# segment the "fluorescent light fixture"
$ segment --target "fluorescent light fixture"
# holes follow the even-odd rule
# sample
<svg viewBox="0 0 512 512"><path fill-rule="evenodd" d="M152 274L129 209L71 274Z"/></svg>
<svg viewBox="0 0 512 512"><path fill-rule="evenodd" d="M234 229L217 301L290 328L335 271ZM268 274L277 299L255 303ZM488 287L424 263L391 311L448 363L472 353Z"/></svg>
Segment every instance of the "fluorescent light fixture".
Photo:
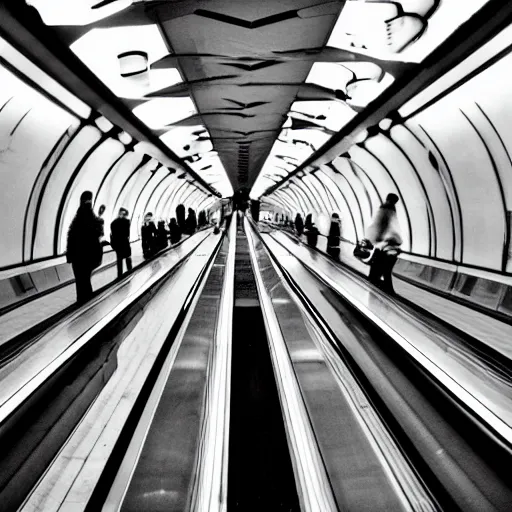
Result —
<svg viewBox="0 0 512 512"><path fill-rule="evenodd" d="M391 119L385 118L379 122L379 126L382 130L386 131L387 130L391 127L392 121Z"/></svg>
<svg viewBox="0 0 512 512"><path fill-rule="evenodd" d="M123 131L118 136L119 141L126 145L132 142L133 138L127 132Z"/></svg>
<svg viewBox="0 0 512 512"><path fill-rule="evenodd" d="M104 133L106 133L111 130L114 126L111 122L101 115L100 117L96 118L95 121L96 126Z"/></svg>
<svg viewBox="0 0 512 512"><path fill-rule="evenodd" d="M95 22L127 8L132 4L132 0L118 0L94 10L91 7L99 3L100 0L28 0L27 4L31 5L36 8L40 15L46 25L71 25L84 26Z"/></svg>
<svg viewBox="0 0 512 512"><path fill-rule="evenodd" d="M193 102L190 97L181 97L177 98L158 98L148 101L143 104L138 106L133 109L133 113L150 128L155 129L163 128L193 115L197 113Z"/></svg>
<svg viewBox="0 0 512 512"><path fill-rule="evenodd" d="M156 25L142 25L140 26L116 27L92 29L71 45L71 49L93 73L105 83L117 96L127 98L139 98L145 95L176 84L183 81L177 69L159 70L150 70L149 66L153 62L160 59L169 53Z"/></svg>
<svg viewBox="0 0 512 512"><path fill-rule="evenodd" d="M367 139L368 135L368 131L365 129L364 129L355 136L354 141L356 143L361 143L365 141Z"/></svg>

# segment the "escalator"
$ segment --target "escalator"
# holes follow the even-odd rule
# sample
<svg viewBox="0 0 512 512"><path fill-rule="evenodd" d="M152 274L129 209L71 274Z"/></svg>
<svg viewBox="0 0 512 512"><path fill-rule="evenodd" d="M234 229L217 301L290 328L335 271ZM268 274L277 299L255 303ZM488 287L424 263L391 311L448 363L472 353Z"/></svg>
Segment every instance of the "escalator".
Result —
<svg viewBox="0 0 512 512"><path fill-rule="evenodd" d="M237 232L235 271L235 298L233 320L232 379L228 490L228 509L235 511L252 511L269 510L294 512L300 509L279 399L271 361L263 317L252 267L247 237L239 224Z"/></svg>

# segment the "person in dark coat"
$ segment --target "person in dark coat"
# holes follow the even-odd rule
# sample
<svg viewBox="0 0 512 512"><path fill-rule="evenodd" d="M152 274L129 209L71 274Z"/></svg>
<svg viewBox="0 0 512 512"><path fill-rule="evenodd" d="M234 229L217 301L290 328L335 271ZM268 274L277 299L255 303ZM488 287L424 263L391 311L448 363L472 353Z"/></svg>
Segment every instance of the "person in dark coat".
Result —
<svg viewBox="0 0 512 512"><path fill-rule="evenodd" d="M71 263L75 279L77 298L77 302L84 303L92 297L93 293L91 281L92 271L96 268L101 265L103 251L100 239L103 235L103 225L99 218L94 214L92 200L94 195L89 191L84 191L80 198L80 205L75 216L72 221L68 231L67 240L67 262Z"/></svg>
<svg viewBox="0 0 512 512"><path fill-rule="evenodd" d="M295 229L299 237L303 234L304 230L304 223L301 215L299 214L301 213L297 213L294 224L295 224Z"/></svg>
<svg viewBox="0 0 512 512"><path fill-rule="evenodd" d="M194 234L197 228L197 221L195 212L192 208L188 208L188 215L186 221L186 230L187 234L191 235Z"/></svg>
<svg viewBox="0 0 512 512"><path fill-rule="evenodd" d="M170 238L171 244L175 244L179 242L181 239L181 230L177 222L176 218L172 217L169 224Z"/></svg>
<svg viewBox="0 0 512 512"><path fill-rule="evenodd" d="M116 252L117 260L117 271L118 277L121 277L123 273L123 260L126 259L126 266L128 272L132 270L131 248L130 241L130 227L131 223L128 217L128 211L124 208L120 208L118 216L111 224L111 247Z"/></svg>
<svg viewBox="0 0 512 512"><path fill-rule="evenodd" d="M370 265L369 281L380 287L385 291L392 294L394 293L392 281L392 270L398 258L402 241L395 206L399 199L396 194L391 193L386 197L386 201L382 204L368 228L366 232L366 238L371 241L375 249Z"/></svg>
<svg viewBox="0 0 512 512"><path fill-rule="evenodd" d="M163 220L159 220L157 226L157 242L158 250L162 250L166 248L168 245L168 234L165 225L165 221Z"/></svg>
<svg viewBox="0 0 512 512"><path fill-rule="evenodd" d="M141 234L143 254L144 258L147 259L151 258L157 251L157 229L153 221L153 217L152 213L148 212L144 218L144 222L141 228Z"/></svg>
<svg viewBox="0 0 512 512"><path fill-rule="evenodd" d="M327 242L327 253L334 258L337 259L339 258L340 250L340 238L341 234L339 214L333 212L331 219L331 223L328 237Z"/></svg>
<svg viewBox="0 0 512 512"><path fill-rule="evenodd" d="M307 242L310 247L316 247L318 242L318 238L319 232L317 228L314 223L311 223L308 229L307 229L305 233Z"/></svg>
<svg viewBox="0 0 512 512"><path fill-rule="evenodd" d="M310 213L306 216L304 225L305 229L306 230L310 230L313 225L312 218L312 214Z"/></svg>

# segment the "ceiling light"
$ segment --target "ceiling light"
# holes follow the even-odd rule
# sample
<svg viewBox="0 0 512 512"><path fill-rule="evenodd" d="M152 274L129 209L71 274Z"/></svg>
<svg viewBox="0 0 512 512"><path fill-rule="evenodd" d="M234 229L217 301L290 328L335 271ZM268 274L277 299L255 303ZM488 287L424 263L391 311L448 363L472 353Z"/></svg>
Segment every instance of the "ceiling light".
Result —
<svg viewBox="0 0 512 512"><path fill-rule="evenodd" d="M312 83L329 89L346 91L346 84L354 78L354 74L351 70L344 66L336 63L329 63L317 62L319 63L314 63L308 76L306 79L306 83Z"/></svg>
<svg viewBox="0 0 512 512"><path fill-rule="evenodd" d="M119 132L118 138L120 141L121 142L126 145L131 143L133 139L132 138L127 132L123 131L120 134Z"/></svg>
<svg viewBox="0 0 512 512"><path fill-rule="evenodd" d="M388 118L384 118L386 119L382 119L379 123L379 127L383 130L385 131L387 130L391 127L392 121L392 120Z"/></svg>
<svg viewBox="0 0 512 512"><path fill-rule="evenodd" d="M135 26L102 28L92 29L71 45L71 49L94 74L101 80L118 96L126 98L139 98L145 95L176 84L182 82L181 76L176 69L162 70L149 70L150 64L169 53L156 24Z"/></svg>
<svg viewBox="0 0 512 512"><path fill-rule="evenodd" d="M97 9L91 8L101 0L75 0L71 1L67 0L28 0L27 4L35 7L46 25L69 25L84 26L95 22L127 8L132 4L132 0L117 0Z"/></svg>
<svg viewBox="0 0 512 512"><path fill-rule="evenodd" d="M197 113L193 102L190 97L181 97L177 98L156 98L134 108L133 113L143 122L149 127L153 129L163 128L193 115Z"/></svg>

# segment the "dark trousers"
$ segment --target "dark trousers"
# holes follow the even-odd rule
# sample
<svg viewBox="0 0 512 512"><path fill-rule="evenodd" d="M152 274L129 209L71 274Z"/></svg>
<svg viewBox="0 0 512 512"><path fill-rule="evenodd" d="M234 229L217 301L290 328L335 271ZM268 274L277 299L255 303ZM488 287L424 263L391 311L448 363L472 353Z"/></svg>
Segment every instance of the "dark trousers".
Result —
<svg viewBox="0 0 512 512"><path fill-rule="evenodd" d="M123 274L123 259L126 259L126 264L127 270L128 272L132 270L132 261L131 257L123 258L118 255L120 254L117 254L117 273L120 278Z"/></svg>
<svg viewBox="0 0 512 512"><path fill-rule="evenodd" d="M394 293L394 290L392 282L392 271L398 257L396 254L389 254L376 248L371 264L369 276L369 281L389 293Z"/></svg>
<svg viewBox="0 0 512 512"><path fill-rule="evenodd" d="M93 296L93 291L91 282L92 268L89 266L73 263L72 267L75 278L76 291L77 295L77 302L82 303L86 302Z"/></svg>
<svg viewBox="0 0 512 512"><path fill-rule="evenodd" d="M338 247L327 247L327 253L332 257L335 259L339 259L340 252L340 248Z"/></svg>

